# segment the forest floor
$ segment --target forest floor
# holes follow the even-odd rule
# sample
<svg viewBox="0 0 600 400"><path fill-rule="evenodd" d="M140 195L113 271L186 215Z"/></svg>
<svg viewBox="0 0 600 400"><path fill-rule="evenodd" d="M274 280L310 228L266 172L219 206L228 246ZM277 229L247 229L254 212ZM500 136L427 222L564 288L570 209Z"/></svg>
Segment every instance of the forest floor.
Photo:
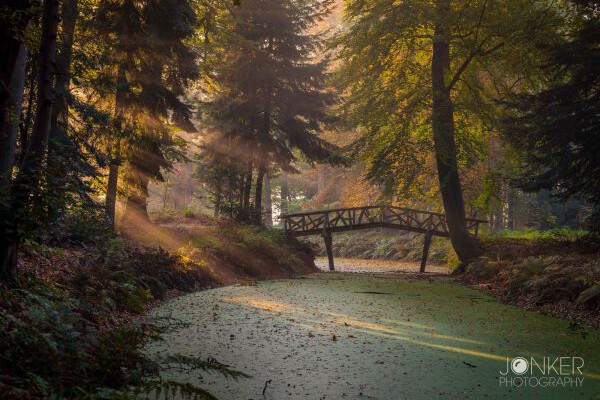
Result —
<svg viewBox="0 0 600 400"><path fill-rule="evenodd" d="M202 380L193 374L167 370L162 376L167 379L179 379L208 388L221 400L274 399L428 399L437 398L490 399L567 399L596 399L600 394L600 332L593 330L582 334L564 321L501 303L492 297L464 286L449 276L434 274L423 277L410 272L411 268L395 265L405 272L365 273L339 272L313 274L301 279L268 281L249 286L238 285L189 294L169 301L153 312L154 317L178 321L176 328L165 334L163 341L151 343L146 349L150 357L163 357L171 353L216 358L221 363L246 373L252 377L233 380L210 374ZM582 357L585 361L583 386L577 388L511 388L500 385L500 371L506 371L506 359L516 357ZM346 270L363 271L358 262Z"/></svg>
<svg viewBox="0 0 600 400"><path fill-rule="evenodd" d="M146 225L144 229L124 230L125 237L135 244L152 247L159 247L182 257L183 261L190 261L196 263L211 276L214 285L225 285L256 280L288 278L317 271L311 249L301 242L287 237L282 230L269 230L201 216L189 218L179 216L174 218L158 220L156 224Z"/></svg>

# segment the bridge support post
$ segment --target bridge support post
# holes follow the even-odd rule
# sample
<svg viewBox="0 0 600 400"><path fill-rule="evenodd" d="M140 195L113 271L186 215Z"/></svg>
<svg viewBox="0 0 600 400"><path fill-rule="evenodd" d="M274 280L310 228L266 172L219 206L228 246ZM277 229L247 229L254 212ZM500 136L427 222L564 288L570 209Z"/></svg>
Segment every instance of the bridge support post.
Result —
<svg viewBox="0 0 600 400"><path fill-rule="evenodd" d="M322 234L323 239L324 239L326 250L328 258L329 268L330 271L334 271L334 261L332 245L332 236L330 231L324 230Z"/></svg>
<svg viewBox="0 0 600 400"><path fill-rule="evenodd" d="M426 265L430 246L432 238L432 232L428 230L426 234L425 235L424 244L421 262L420 268L420 272L423 273L425 272Z"/></svg>

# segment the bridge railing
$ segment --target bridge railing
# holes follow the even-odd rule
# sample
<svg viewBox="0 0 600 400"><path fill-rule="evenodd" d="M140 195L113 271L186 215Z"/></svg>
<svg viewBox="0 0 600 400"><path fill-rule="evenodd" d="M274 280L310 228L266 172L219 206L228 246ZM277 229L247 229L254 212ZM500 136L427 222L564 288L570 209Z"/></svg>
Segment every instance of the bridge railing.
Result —
<svg viewBox="0 0 600 400"><path fill-rule="evenodd" d="M357 207L289 214L280 216L284 222L284 227L287 232L298 235L307 235L320 233L325 230L334 231L340 231L371 227L391 227L424 233L429 232L437 236L448 236L449 233L445 214L392 206L368 206L364 207ZM479 224L488 221L472 218L467 218L467 228L477 234Z"/></svg>

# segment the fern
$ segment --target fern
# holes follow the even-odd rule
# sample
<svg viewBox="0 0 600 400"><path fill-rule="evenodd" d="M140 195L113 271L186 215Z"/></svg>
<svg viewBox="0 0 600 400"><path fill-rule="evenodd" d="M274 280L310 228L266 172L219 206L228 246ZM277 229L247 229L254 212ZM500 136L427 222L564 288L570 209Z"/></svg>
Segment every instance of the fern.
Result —
<svg viewBox="0 0 600 400"><path fill-rule="evenodd" d="M175 399L175 398L183 400L218 400L217 398L207 391L191 384L167 380L153 380L147 382L142 386L136 389L134 393L137 399L142 398L153 400L163 400Z"/></svg>
<svg viewBox="0 0 600 400"><path fill-rule="evenodd" d="M577 299L577 303L589 303L596 299L596 300L600 301L600 283L595 285L580 293L579 297Z"/></svg>
<svg viewBox="0 0 600 400"><path fill-rule="evenodd" d="M229 379L237 380L240 378L249 378L250 376L242 372L236 371L231 369L226 365L219 362L213 358L209 358L205 360L195 357L190 357L178 354L167 356L157 361L161 366L164 369L170 368L167 366L172 366L176 368L187 368L191 370L201 370L207 372L217 372Z"/></svg>

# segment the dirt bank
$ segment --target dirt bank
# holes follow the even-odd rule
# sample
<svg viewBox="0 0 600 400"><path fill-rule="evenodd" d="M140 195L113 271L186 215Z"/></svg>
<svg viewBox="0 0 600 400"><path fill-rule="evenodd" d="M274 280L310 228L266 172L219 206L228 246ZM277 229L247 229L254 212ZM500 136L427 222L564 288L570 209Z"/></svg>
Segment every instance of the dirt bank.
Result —
<svg viewBox="0 0 600 400"><path fill-rule="evenodd" d="M538 311L568 320L577 328L581 325L600 327L600 247L596 241L529 240L525 239L496 239L484 241L485 256L470 265L462 278L463 282L473 287L486 292L504 301L526 309Z"/></svg>
<svg viewBox="0 0 600 400"><path fill-rule="evenodd" d="M362 273L419 273L420 269L420 263L412 261L386 260L368 260L352 258L340 258L336 257L334 260L335 267L335 271L339 272ZM428 263L427 266L425 276L438 275L449 275L452 271L446 264L440 264ZM321 271L329 271L328 261L327 257L317 257L314 262Z"/></svg>
<svg viewBox="0 0 600 400"><path fill-rule="evenodd" d="M211 280L210 286L220 286L256 280L290 278L319 271L314 264L314 255L312 249L304 243L289 237L279 230L268 230L256 227L236 224L229 221L222 221L204 217L200 219L186 219L178 221L168 221L145 225L142 229L128 230L123 233L133 242L154 247L158 246L172 253L180 255L184 260L189 260L206 273Z"/></svg>
<svg viewBox="0 0 600 400"><path fill-rule="evenodd" d="M406 261L419 261L422 255L424 235L392 229L379 228L377 229L337 233L333 234L333 252L336 257L349 258ZM449 239L434 237L430 249L429 260L433 262L444 263L455 260ZM317 256L326 256L326 252L323 239L319 236L312 236L300 239L314 246Z"/></svg>

